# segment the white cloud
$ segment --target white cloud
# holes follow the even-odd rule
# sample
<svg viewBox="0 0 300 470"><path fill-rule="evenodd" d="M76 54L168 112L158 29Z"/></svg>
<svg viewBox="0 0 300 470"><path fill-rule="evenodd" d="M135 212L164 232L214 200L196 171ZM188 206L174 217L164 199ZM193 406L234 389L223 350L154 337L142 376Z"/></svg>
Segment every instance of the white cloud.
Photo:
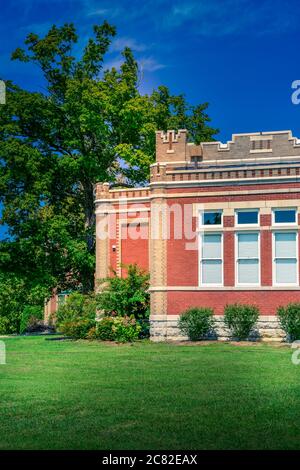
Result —
<svg viewBox="0 0 300 470"><path fill-rule="evenodd" d="M138 59L137 60L139 69L142 74L144 71L153 72L166 67L166 65L159 62L154 58L152 57L142 57ZM119 70L124 61L120 56L118 56L106 62L105 61L104 69L108 69L115 68Z"/></svg>
<svg viewBox="0 0 300 470"><path fill-rule="evenodd" d="M122 51L126 47L128 47L134 51L140 52L146 50L147 48L146 44L138 43L134 38L122 37L121 37L114 39L110 47L110 51L113 52L118 52Z"/></svg>
<svg viewBox="0 0 300 470"><path fill-rule="evenodd" d="M139 59L138 60L139 67L141 71L148 71L153 72L155 71L166 67L166 65L159 62L154 58L152 57L143 57Z"/></svg>
<svg viewBox="0 0 300 470"><path fill-rule="evenodd" d="M92 10L87 12L87 16L104 16L108 14L109 14L110 10L108 9L94 9L96 10Z"/></svg>

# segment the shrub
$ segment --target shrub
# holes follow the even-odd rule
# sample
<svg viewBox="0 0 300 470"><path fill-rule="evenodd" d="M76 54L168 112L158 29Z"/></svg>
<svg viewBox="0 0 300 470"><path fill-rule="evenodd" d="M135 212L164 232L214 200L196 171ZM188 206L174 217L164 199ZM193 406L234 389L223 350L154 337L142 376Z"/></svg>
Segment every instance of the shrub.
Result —
<svg viewBox="0 0 300 470"><path fill-rule="evenodd" d="M112 329L114 322L114 318L112 317L102 317L98 323L97 321L96 332L96 338L105 341L112 341L116 338Z"/></svg>
<svg viewBox="0 0 300 470"><path fill-rule="evenodd" d="M67 320L61 323L60 322L59 330L61 333L71 337L75 339L86 339L90 331L94 326L95 328L95 320L82 318L77 320L69 321Z"/></svg>
<svg viewBox="0 0 300 470"><path fill-rule="evenodd" d="M150 296L148 291L149 287L149 275L135 264L127 266L127 277L121 278L114 271L112 277L99 281L101 286L101 292L97 297L97 308L107 315L126 316L134 315L135 318L145 319L149 317L150 305Z"/></svg>
<svg viewBox="0 0 300 470"><path fill-rule="evenodd" d="M193 341L200 340L207 336L213 332L215 323L213 317L213 310L209 308L190 308L182 314L179 320L178 325L181 332L189 337L189 339Z"/></svg>
<svg viewBox="0 0 300 470"><path fill-rule="evenodd" d="M140 332L142 328L134 317L133 315L130 317L126 316L122 317L105 317L101 318L97 324L96 331L96 338L105 341L130 342L137 340L139 337Z"/></svg>
<svg viewBox="0 0 300 470"><path fill-rule="evenodd" d="M252 331L258 319L259 315L259 310L256 306L252 305L245 305L236 303L234 304L226 305L224 311L224 322L227 328L230 330L231 336L241 340L247 339Z"/></svg>
<svg viewBox="0 0 300 470"><path fill-rule="evenodd" d="M131 342L135 341L139 338L139 334L141 330L141 326L137 322L133 315L130 317L127 316L123 317L115 317L113 327L112 325L112 330L114 334L115 340L119 342Z"/></svg>
<svg viewBox="0 0 300 470"><path fill-rule="evenodd" d="M90 328L86 336L86 339L90 340L94 340L97 339L97 330L96 326L94 326Z"/></svg>
<svg viewBox="0 0 300 470"><path fill-rule="evenodd" d="M150 324L148 319L138 319L137 322L140 326L141 328L139 334L139 338L141 339L145 339L150 337Z"/></svg>
<svg viewBox="0 0 300 470"><path fill-rule="evenodd" d="M29 330L30 331L34 331L42 326L43 312L41 307L39 306L27 305L22 312L20 324L20 329L19 331L22 335L25 331Z"/></svg>
<svg viewBox="0 0 300 470"><path fill-rule="evenodd" d="M10 318L4 317L0 317L0 335L4 335L7 334L15 332L11 330L11 325Z"/></svg>
<svg viewBox="0 0 300 470"><path fill-rule="evenodd" d="M74 292L69 295L64 303L61 305L59 307L56 314L56 323L58 328L60 329L61 324L67 322L75 322L80 319L87 319L94 320L96 315L96 300L94 294L87 294L85 295L78 292Z"/></svg>
<svg viewBox="0 0 300 470"><path fill-rule="evenodd" d="M300 303L290 303L285 306L281 306L277 309L277 313L279 318L280 325L287 335L289 340L292 341L300 339Z"/></svg>

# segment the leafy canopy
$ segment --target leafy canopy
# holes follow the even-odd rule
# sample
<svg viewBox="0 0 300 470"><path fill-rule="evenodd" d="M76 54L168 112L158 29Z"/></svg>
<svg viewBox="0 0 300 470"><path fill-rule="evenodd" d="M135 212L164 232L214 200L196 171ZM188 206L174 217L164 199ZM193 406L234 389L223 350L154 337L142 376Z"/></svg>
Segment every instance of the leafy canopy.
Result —
<svg viewBox="0 0 300 470"><path fill-rule="evenodd" d="M195 106L188 105L183 95L173 96L166 86L161 86L148 95L141 94L139 90L140 78L138 65L130 49L126 47L123 52L123 61L119 70L105 68L105 57L116 31L114 27L106 22L94 27L93 35L87 42L80 55L73 53L78 37L73 24L66 24L60 27L53 26L43 38L33 33L27 36L24 48L15 49L11 59L35 64L45 84L45 91L29 91L7 80L7 104L0 107L0 202L3 206L2 223L8 224L9 238L0 243L0 270L4 273L9 272L22 279L28 292L37 285L49 292L53 287L64 288L79 288L85 291L93 290L94 281L94 251L95 245L94 186L96 182L114 182L120 184L145 184L149 174L149 164L154 161L155 149L155 129L188 128L191 139L196 142L211 140L217 130L210 127L206 103Z"/></svg>

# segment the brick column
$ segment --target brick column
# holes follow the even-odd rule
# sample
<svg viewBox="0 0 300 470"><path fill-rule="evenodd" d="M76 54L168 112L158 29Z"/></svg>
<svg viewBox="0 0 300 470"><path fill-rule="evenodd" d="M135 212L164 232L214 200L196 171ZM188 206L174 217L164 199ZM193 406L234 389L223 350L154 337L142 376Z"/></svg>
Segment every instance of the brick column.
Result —
<svg viewBox="0 0 300 470"><path fill-rule="evenodd" d="M99 290L99 286L97 284L97 280L102 279L108 277L109 273L109 216L108 212L109 204L109 185L106 183L97 185L96 198L96 257L95 288L97 292Z"/></svg>
<svg viewBox="0 0 300 470"><path fill-rule="evenodd" d="M261 242L260 250L261 254L261 286L272 286L272 233L270 229L271 223L271 210L268 208L261 208L260 213L260 225L262 228L261 232L260 230Z"/></svg>
<svg viewBox="0 0 300 470"><path fill-rule="evenodd" d="M150 293L151 303L151 313L150 318L151 338L154 341L162 341L166 339L167 333L167 292L163 289L167 284L167 242L166 238L167 232L167 209L166 200L161 195L162 189L153 190L153 196L157 191L160 195L151 200L150 239L150 279L151 289Z"/></svg>
<svg viewBox="0 0 300 470"><path fill-rule="evenodd" d="M235 231L226 231L224 230L223 234L224 240L223 244L224 268L224 286L235 286ZM224 212L223 222L224 228L230 227L234 227L234 211L229 209L225 209Z"/></svg>

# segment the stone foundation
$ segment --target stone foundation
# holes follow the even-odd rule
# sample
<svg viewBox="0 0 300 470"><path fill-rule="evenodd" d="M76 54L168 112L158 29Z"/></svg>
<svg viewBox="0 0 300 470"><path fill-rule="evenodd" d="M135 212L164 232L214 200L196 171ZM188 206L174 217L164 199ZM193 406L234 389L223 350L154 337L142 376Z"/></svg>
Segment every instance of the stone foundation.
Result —
<svg viewBox="0 0 300 470"><path fill-rule="evenodd" d="M187 340L188 338L182 335L178 327L178 323L179 315L157 316L159 315L150 317L150 330L151 340L155 342L172 341L178 341ZM277 317L273 315L268 316L260 316L255 330L249 339L253 340L272 341L281 341L285 339L285 334L279 325ZM216 335L210 338L213 339L223 340L223 341L232 339L224 324L224 317L220 315L215 315L216 327L215 331Z"/></svg>

